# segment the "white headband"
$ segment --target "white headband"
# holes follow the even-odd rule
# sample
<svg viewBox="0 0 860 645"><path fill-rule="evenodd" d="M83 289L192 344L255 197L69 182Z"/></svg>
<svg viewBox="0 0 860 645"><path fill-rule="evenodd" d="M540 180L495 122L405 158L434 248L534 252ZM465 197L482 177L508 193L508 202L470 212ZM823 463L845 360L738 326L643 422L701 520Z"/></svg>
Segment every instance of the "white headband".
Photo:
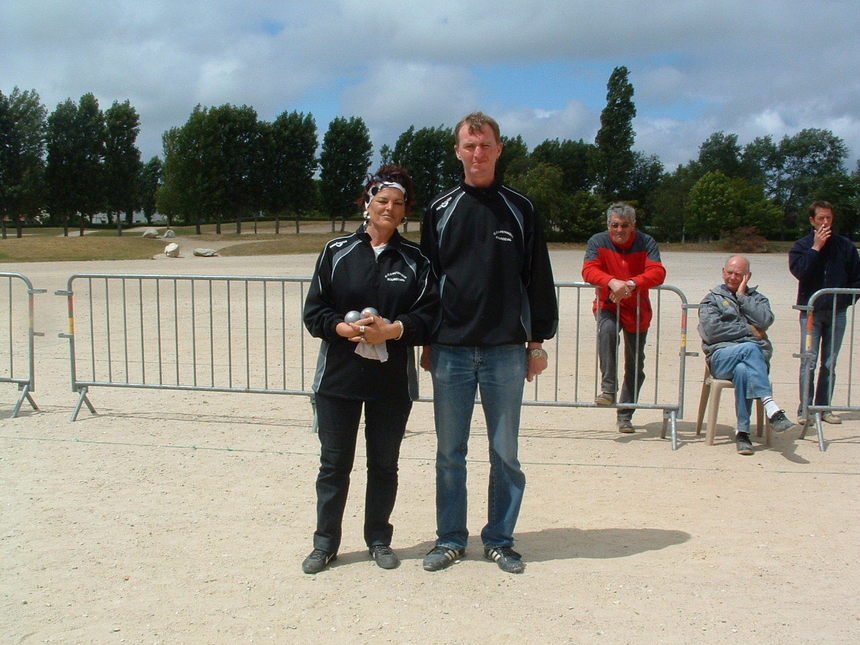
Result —
<svg viewBox="0 0 860 645"><path fill-rule="evenodd" d="M403 193L404 198L406 199L407 193L404 187L399 183L392 181L382 181L371 186L367 191L368 196L365 202L365 209L367 208L375 195L381 190L385 188L395 188L399 190Z"/></svg>

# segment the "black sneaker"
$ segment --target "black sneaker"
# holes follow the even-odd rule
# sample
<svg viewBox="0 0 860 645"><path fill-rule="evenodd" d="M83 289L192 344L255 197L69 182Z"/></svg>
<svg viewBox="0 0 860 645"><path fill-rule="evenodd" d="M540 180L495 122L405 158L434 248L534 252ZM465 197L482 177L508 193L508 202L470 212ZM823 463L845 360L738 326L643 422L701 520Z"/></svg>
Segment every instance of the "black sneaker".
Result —
<svg viewBox="0 0 860 645"><path fill-rule="evenodd" d="M394 569L398 567L400 563L400 560L393 550L387 545L372 545L369 550L371 556L380 568L387 569Z"/></svg>
<svg viewBox="0 0 860 645"><path fill-rule="evenodd" d="M501 570L510 573L522 573L525 569L525 563L522 562L520 554L515 551L509 546L500 546L496 547L485 547L484 554L487 559L495 561Z"/></svg>
<svg viewBox="0 0 860 645"><path fill-rule="evenodd" d="M784 410L779 410L769 419L771 426L776 433L782 433L795 427L795 424L786 417Z"/></svg>
<svg viewBox="0 0 860 645"><path fill-rule="evenodd" d="M302 569L305 574L315 574L324 570L330 562L336 560L336 554L315 548L305 559L302 564Z"/></svg>
<svg viewBox="0 0 860 645"><path fill-rule="evenodd" d="M736 437L737 449L738 454L743 455L753 455L753 449L749 433L743 432L738 432Z"/></svg>
<svg viewBox="0 0 860 645"><path fill-rule="evenodd" d="M464 556L465 552L464 548L454 549L442 546L436 546L426 555L423 561L423 568L427 571L437 571L447 567Z"/></svg>

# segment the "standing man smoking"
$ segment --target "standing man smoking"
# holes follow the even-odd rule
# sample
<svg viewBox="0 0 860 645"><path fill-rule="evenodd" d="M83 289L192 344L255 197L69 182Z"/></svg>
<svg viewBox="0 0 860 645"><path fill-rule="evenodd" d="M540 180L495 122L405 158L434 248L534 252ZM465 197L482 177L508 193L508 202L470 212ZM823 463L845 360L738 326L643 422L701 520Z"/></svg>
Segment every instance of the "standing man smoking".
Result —
<svg viewBox="0 0 860 645"><path fill-rule="evenodd" d="M490 467L487 522L481 533L485 556L506 572L521 573L526 567L513 547L513 534L524 492L525 478L518 460L518 437L524 380L531 381L547 367L547 355L541 344L556 333L558 311L552 272L541 220L529 198L502 184L495 169L503 148L498 123L487 115L477 112L468 115L455 127L455 152L464 169L464 182L434 198L425 212L420 245L438 278L442 307L441 323L430 349L425 347L421 365L431 370L434 387L434 414L437 437L436 482L437 539L435 547L424 557L424 570L433 571L444 569L464 555L468 536L467 519L466 455L475 397L478 388L487 425Z"/></svg>
<svg viewBox="0 0 860 645"><path fill-rule="evenodd" d="M825 201L817 201L809 206L809 221L813 230L794 244L789 253L789 269L798 280L797 305L807 305L812 294L823 288L860 288L860 257L854 244L846 237L833 233L834 213L832 203ZM835 367L846 325L846 310L855 300L850 294L827 294L814 301L812 340L808 379L808 390L804 393L804 365L800 369L800 399L798 414L802 412L804 403L825 406L830 405L835 381ZM822 421L833 424L841 423L841 418L826 409L822 414ZM806 327L808 312L800 311L801 338ZM820 355L820 364L817 385L815 381L815 370ZM799 423L807 423L804 417Z"/></svg>

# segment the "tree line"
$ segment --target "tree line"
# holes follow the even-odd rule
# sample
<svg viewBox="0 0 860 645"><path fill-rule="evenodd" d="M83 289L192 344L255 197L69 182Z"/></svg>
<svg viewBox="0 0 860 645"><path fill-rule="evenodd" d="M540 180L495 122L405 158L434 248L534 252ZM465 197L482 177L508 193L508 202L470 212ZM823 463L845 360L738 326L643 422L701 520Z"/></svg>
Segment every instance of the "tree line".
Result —
<svg viewBox="0 0 860 645"><path fill-rule="evenodd" d="M185 123L162 133L163 155L143 163L136 142L140 127L138 114L127 100L102 111L92 93L60 103L49 116L36 91L14 89L8 96L0 92L0 210L4 238L7 225L36 225L89 227L96 213L106 213L120 235L138 210L150 221L157 211L168 218L168 223L200 226L214 222L220 234L223 222L234 221L238 233L248 217L261 215L273 219L278 232L282 221L312 217L343 221L359 212L355 201L370 169L373 147L366 124L360 117L338 117L331 121L319 147L316 122L311 114L286 111L270 122L259 119L252 106L196 106ZM830 130L809 128L777 141L768 134L742 146L734 133L715 132L700 145L697 158L668 172L658 158L634 149L635 93L626 67L616 67L608 79L606 100L595 141L547 139L530 150L520 135L505 135L498 169L509 185L530 195L546 219L550 240L581 241L605 226L601 215L610 201L623 200L636 206L640 223L661 240L713 240L729 236L791 239L806 227L805 206L814 199L827 199L835 204L843 233L855 237L860 226L860 162L852 174L846 170L847 147ZM383 163L397 163L409 169L415 182L416 216L435 194L459 181L463 171L453 152L454 136L450 125L417 128L412 126L378 152Z"/></svg>

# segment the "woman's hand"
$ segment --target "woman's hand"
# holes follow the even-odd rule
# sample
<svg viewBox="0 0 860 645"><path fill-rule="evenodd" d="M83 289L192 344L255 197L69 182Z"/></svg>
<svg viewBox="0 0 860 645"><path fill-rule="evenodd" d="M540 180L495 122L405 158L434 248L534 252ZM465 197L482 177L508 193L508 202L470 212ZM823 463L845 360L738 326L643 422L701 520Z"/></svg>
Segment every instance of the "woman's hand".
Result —
<svg viewBox="0 0 860 645"><path fill-rule="evenodd" d="M353 323L338 323L338 334L353 342L366 342L370 344L379 344L391 339L400 338L402 331L402 322L388 323L383 317L374 315L360 319Z"/></svg>

